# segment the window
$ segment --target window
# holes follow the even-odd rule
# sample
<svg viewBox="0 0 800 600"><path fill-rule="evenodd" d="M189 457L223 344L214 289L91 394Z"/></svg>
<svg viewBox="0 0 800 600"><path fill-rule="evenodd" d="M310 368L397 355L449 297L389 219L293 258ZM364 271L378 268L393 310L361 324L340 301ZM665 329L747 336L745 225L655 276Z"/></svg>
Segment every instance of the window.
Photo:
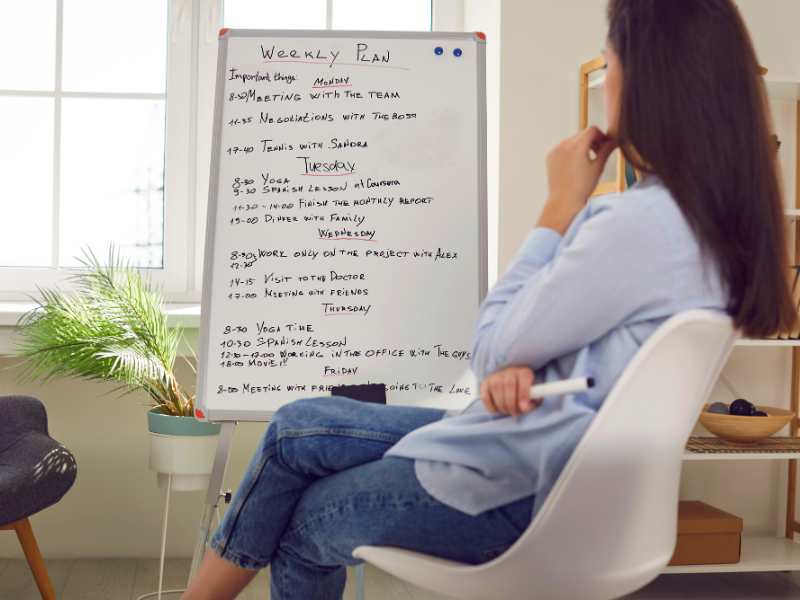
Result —
<svg viewBox="0 0 800 600"><path fill-rule="evenodd" d="M38 286L64 285L64 267L74 266L84 247L103 258L112 242L129 262L145 269L172 301L198 301L201 280L218 30L221 26L254 28L411 30L460 29L458 0L322 0L29 0L8 3L0 10L5 22L14 23L0 38L0 130L0 175L5 187L5 200L0 206L0 300L22 300Z"/></svg>
<svg viewBox="0 0 800 600"><path fill-rule="evenodd" d="M224 0L224 27L305 29L378 30L430 30L432 9L430 0L317 0L294 0L289 8L283 0L269 0L257 2L250 0Z"/></svg>
<svg viewBox="0 0 800 600"><path fill-rule="evenodd" d="M0 50L5 58L0 65L0 122L4 134L0 147L0 172L7 192L0 212L0 284L3 290L29 291L35 285L51 284L56 267L74 266L84 247L104 257L111 242L135 265L160 269L164 267L164 168L166 97L167 4L160 2L107 2L103 0L34 0L10 3L2 9L6 22L15 24L0 40Z"/></svg>

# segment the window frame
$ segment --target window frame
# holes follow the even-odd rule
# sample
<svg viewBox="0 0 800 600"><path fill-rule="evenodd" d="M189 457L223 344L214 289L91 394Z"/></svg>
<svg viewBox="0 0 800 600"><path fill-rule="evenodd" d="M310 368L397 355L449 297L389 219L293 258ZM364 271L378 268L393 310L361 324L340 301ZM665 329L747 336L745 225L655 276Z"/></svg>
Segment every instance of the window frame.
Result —
<svg viewBox="0 0 800 600"><path fill-rule="evenodd" d="M140 269L171 298L187 290L186 245L179 240L188 240L188 229L185 217L188 204L186 185L181 184L180 173L186 171L182 164L187 162L188 119L180 119L181 109L188 101L186 86L189 78L188 55L181 47L182 30L188 31L186 19L193 0L170 0L167 6L167 64L165 93L66 92L62 90L64 0L54 0L56 12L55 35L55 76L53 91L9 89L0 89L0 95L5 96L53 98L53 181L51 222L51 267L0 267L0 301L12 301L27 300L38 288L53 287L68 290L72 287L66 279L75 270L70 267L57 267L59 254L60 165L61 145L61 104L63 98L165 99L164 244L162 269L145 268Z"/></svg>
<svg viewBox="0 0 800 600"><path fill-rule="evenodd" d="M58 222L61 97L155 98L165 98L164 261L162 269L146 268L139 269L164 293L166 301L174 303L199 303L201 296L208 182L206 175L210 162L218 32L222 25L223 0L168 0L166 94L77 93L61 91L61 69L63 50L63 0L54 0L56 4L56 74L53 92L0 90L0 95L37 96L54 97L53 214L51 224L53 239L52 264L58 264ZM26 300L40 288L57 288L67 291L72 288L66 278L75 271L73 267L0 267L0 301L12 302ZM461 31L463 27L463 0L432 0L432 31ZM326 25L331 28L333 0L326 0Z"/></svg>

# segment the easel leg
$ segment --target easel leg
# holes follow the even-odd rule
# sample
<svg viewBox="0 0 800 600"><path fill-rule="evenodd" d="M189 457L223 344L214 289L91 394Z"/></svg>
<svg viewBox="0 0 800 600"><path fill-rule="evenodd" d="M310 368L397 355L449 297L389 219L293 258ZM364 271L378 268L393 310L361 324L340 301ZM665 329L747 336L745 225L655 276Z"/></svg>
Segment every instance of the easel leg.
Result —
<svg viewBox="0 0 800 600"><path fill-rule="evenodd" d="M224 422L221 427L221 431L204 507L197 536L189 578L190 583L197 571L204 555L209 536L211 521L220 499L224 475L232 441L235 422Z"/></svg>
<svg viewBox="0 0 800 600"><path fill-rule="evenodd" d="M364 563L363 563L356 566L356 600L365 600L364 577Z"/></svg>

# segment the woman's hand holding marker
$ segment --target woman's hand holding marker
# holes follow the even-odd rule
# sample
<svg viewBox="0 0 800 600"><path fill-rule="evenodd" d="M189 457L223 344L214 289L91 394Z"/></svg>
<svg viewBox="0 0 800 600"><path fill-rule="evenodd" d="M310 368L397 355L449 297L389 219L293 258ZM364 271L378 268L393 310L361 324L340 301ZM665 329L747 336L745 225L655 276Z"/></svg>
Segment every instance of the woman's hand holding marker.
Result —
<svg viewBox="0 0 800 600"><path fill-rule="evenodd" d="M582 210L597 184L610 154L616 147L616 142L595 126L593 126L560 142L547 156L547 167L549 195L536 226L552 228L563 235L576 215Z"/></svg>
<svg viewBox="0 0 800 600"><path fill-rule="evenodd" d="M518 416L540 406L542 399L530 399L530 392L534 379L534 372L526 366L508 367L489 375L481 382L480 391L482 402L490 413L500 413Z"/></svg>
<svg viewBox="0 0 800 600"><path fill-rule="evenodd" d="M505 368L486 377L480 385L481 399L489 412L518 416L540 406L545 396L559 396L578 392L595 387L594 377L580 377L533 385L534 373L530 368L523 366Z"/></svg>

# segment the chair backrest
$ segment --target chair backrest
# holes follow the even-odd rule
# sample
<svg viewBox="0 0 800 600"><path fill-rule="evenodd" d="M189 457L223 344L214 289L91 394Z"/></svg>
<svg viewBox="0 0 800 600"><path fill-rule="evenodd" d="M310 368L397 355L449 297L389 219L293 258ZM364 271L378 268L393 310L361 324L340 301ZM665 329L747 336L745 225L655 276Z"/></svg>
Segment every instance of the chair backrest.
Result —
<svg viewBox="0 0 800 600"><path fill-rule="evenodd" d="M729 316L718 311L692 310L675 315L662 324L641 347L617 381L567 463L553 489L527 530L508 551L483 567L492 568L492 563L518 578L527 572L545 573L549 589L563 591L549 597L588 599L617 597L640 587L658 575L670 560L676 541L678 495L683 454L688 438L737 337ZM540 588L541 579L530 588Z"/></svg>

